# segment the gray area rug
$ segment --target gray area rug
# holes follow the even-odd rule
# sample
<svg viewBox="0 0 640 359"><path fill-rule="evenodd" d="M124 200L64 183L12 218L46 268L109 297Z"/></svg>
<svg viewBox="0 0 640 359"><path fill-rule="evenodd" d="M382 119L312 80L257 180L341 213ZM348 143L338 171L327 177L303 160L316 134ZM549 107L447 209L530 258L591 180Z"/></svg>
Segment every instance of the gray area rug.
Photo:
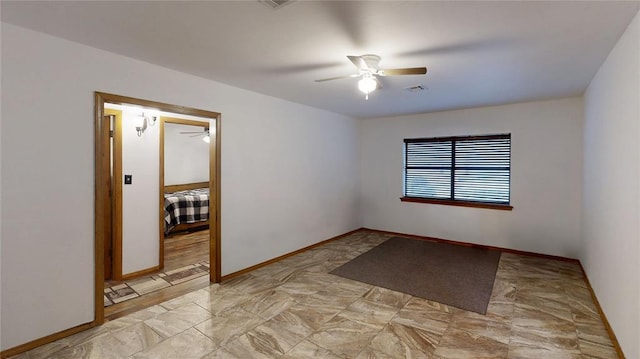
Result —
<svg viewBox="0 0 640 359"><path fill-rule="evenodd" d="M469 311L485 314L491 294L501 252L459 245L397 237L393 237L363 254L330 272L332 274L427 299Z"/></svg>

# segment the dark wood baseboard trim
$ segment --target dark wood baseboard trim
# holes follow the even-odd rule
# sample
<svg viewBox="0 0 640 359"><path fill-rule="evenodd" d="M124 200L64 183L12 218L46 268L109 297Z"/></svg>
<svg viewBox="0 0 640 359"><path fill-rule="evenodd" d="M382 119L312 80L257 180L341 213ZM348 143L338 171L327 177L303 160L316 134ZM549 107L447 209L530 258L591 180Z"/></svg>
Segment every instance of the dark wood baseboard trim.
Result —
<svg viewBox="0 0 640 359"><path fill-rule="evenodd" d="M619 359L625 359L625 356L614 332L603 310L591 285L586 272L584 268L581 263L579 263L586 282L587 286L589 290L593 301L606 329L613 344Z"/></svg>
<svg viewBox="0 0 640 359"><path fill-rule="evenodd" d="M91 328L96 326L96 322L95 321L87 323L45 336L15 347L0 352L0 358L3 359L22 353L40 346L57 340L77 333Z"/></svg>
<svg viewBox="0 0 640 359"><path fill-rule="evenodd" d="M122 275L122 281L128 280L147 275L154 273L155 273L161 270L161 266L156 266L154 267L153 267L134 272Z"/></svg>
<svg viewBox="0 0 640 359"><path fill-rule="evenodd" d="M350 235L359 231L363 230L365 228L360 228L351 231L328 239L297 250L263 262L257 264L235 272L222 276L222 281L228 280L233 278L250 272L268 265L282 260L325 244L339 239Z"/></svg>
<svg viewBox="0 0 640 359"><path fill-rule="evenodd" d="M599 303L585 271L579 260L570 258L504 248L443 239L388 231L365 228L359 228L286 254L227 275L222 277L223 281L245 274L257 269L290 257L363 230L367 230L373 232L444 243L494 250L523 255L573 262L577 262L580 266L585 278L586 283L603 322L613 344L619 357L624 359L625 357L613 330L610 325ZM0 359L7 358L57 340L91 328L96 326L95 322L91 322L43 337L21 345L0 352ZM165 296L159 296L154 300L146 300L143 306L107 315L107 320L112 320L138 310L161 303L172 298ZM192 289L195 290L203 288L209 285L208 283ZM181 292L171 297L176 297L185 294Z"/></svg>
<svg viewBox="0 0 640 359"><path fill-rule="evenodd" d="M579 263L578 259L532 252L525 251L506 248L486 245L477 244L466 242L423 236L389 231L372 229L368 228L362 228L365 230L380 233L410 238L451 244L497 251L508 253L523 255L544 258Z"/></svg>

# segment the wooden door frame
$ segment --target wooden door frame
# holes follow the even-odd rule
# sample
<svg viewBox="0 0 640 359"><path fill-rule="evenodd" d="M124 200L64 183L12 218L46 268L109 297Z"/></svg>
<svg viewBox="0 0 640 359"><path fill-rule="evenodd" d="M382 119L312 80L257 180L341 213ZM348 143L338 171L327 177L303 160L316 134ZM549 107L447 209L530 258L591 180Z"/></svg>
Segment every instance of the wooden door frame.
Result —
<svg viewBox="0 0 640 359"><path fill-rule="evenodd" d="M92 325L101 325L104 321L104 248L105 234L103 229L105 225L104 212L107 208L111 208L108 190L106 184L110 176L110 155L100 139L100 135L104 130L104 126L110 126L104 119L104 103L110 103L124 105L135 105L173 113L215 119L215 136L211 136L210 149L210 193L214 193L210 198L209 214L210 235L209 239L210 245L209 255L210 263L210 281L218 283L221 279L221 229L220 225L221 195L220 176L221 162L221 113L208 111L129 97L95 91L94 108L95 120L94 137L95 151L94 155L95 185L95 216L94 231L95 237L94 254L95 276L94 290L95 298L95 315Z"/></svg>
<svg viewBox="0 0 640 359"><path fill-rule="evenodd" d="M201 127L208 129L211 127L210 121L203 121L208 119L197 120L174 118L166 116L160 116L159 121L159 135L160 161L159 165L160 173L159 179L160 197L159 207L160 211L159 231L160 237L160 256L159 258L160 268L164 268L164 220L165 214L164 193L165 185L164 181L165 167L164 161L165 147L165 127L166 123ZM209 157L209 189L212 194L212 181L215 175L212 170L215 166L216 159L215 158L216 149L211 136L210 137L208 159ZM216 213L215 210L213 200L209 200L209 213ZM209 221L209 228L211 232L211 215Z"/></svg>
<svg viewBox="0 0 640 359"><path fill-rule="evenodd" d="M104 214L105 219L103 228L105 237L104 244L104 250L109 252L109 254L105 254L104 269L105 267L105 278L113 278L114 270L113 238L114 234L114 230L113 226L114 220L114 211L113 198L115 190L113 180L115 177L112 172L106 185L109 189L111 198L110 202L112 204L107 208L108 203L105 203ZM114 158L113 146L114 148L116 143L112 143L113 133L115 133L116 121L117 114L105 114L102 121L109 121L104 125L109 125L100 129L100 138L101 144L105 150L105 155L111 154Z"/></svg>
<svg viewBox="0 0 640 359"><path fill-rule="evenodd" d="M110 128L113 140L110 152L105 154L105 156L111 155L110 189L111 187L110 199L106 201L105 206L108 206L111 213L111 238L104 237L105 242L110 239L111 258L112 262L111 279L118 280L122 280L122 195L122 115L122 111L118 110L105 110L103 106L103 115L110 116L109 112L113 113L113 123L109 123ZM103 131L109 130L103 127Z"/></svg>

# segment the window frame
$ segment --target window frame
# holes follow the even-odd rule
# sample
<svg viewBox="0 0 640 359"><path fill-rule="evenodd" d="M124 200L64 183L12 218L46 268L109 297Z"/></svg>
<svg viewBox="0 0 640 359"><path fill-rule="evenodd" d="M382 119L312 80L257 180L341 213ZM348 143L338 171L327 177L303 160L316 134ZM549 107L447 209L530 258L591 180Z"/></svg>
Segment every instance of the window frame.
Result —
<svg viewBox="0 0 640 359"><path fill-rule="evenodd" d="M403 196L399 200L407 202L425 203L458 206L484 208L502 210L512 210L511 199L511 133L505 133L503 134L456 136L404 139L403 187ZM509 164L508 168L509 174L509 203L503 203L486 201L458 200L454 199L455 183L455 172L462 169L456 167L455 143L460 141L481 140L491 140L493 139L509 139ZM450 165L449 169L451 173L451 197L447 199L429 197L407 196L407 182L408 158L407 143L427 143L429 142L452 142L452 147Z"/></svg>

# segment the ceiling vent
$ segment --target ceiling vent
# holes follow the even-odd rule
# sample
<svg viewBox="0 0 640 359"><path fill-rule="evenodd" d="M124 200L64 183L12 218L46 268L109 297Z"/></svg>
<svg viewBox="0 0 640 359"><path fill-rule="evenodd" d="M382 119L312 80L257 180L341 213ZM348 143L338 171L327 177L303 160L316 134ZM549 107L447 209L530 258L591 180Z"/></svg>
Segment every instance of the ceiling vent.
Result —
<svg viewBox="0 0 640 359"><path fill-rule="evenodd" d="M258 0L259 2L268 6L274 9L277 9L282 7L294 1L295 0Z"/></svg>
<svg viewBox="0 0 640 359"><path fill-rule="evenodd" d="M419 92L424 91L428 88L426 86L422 85L414 85L416 86L412 86L405 88L406 91L411 92Z"/></svg>

